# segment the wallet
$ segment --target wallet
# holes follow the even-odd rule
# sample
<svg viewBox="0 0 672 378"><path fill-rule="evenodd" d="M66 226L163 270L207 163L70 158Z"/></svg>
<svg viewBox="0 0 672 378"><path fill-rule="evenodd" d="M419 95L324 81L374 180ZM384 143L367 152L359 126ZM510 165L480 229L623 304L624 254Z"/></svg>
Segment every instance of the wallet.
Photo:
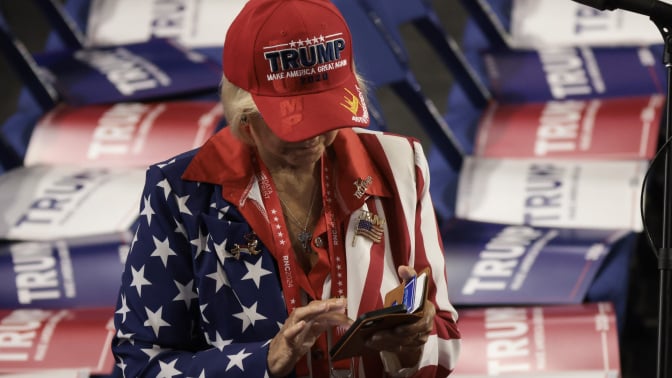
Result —
<svg viewBox="0 0 672 378"><path fill-rule="evenodd" d="M387 293L384 299L384 307L360 315L330 350L330 358L335 361L362 355L368 353L378 353L366 347L365 342L372 334L381 330L392 328L403 324L412 323L423 317L424 304L428 291L428 283L431 278L429 268L426 268L407 282L405 281L395 288Z"/></svg>

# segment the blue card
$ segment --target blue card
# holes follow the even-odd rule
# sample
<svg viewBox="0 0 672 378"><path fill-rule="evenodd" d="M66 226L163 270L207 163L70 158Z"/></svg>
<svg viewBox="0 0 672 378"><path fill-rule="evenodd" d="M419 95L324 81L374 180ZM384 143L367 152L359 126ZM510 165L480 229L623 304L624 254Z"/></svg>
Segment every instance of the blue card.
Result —
<svg viewBox="0 0 672 378"><path fill-rule="evenodd" d="M402 303L406 308L409 313L413 311L414 307L415 300L416 286L416 276L412 276L406 284L404 288Z"/></svg>

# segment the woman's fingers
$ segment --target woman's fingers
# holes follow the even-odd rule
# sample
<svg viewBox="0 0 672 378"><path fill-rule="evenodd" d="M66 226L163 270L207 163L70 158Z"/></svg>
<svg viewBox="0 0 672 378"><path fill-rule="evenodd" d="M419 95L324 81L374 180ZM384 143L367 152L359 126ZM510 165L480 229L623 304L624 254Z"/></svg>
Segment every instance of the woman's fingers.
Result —
<svg viewBox="0 0 672 378"><path fill-rule="evenodd" d="M335 313L344 313L346 308L347 302L345 298L332 298L332 299L312 301L306 305L295 309L290 315L288 319L305 320L309 320L316 316L326 313L334 312Z"/></svg>
<svg viewBox="0 0 672 378"><path fill-rule="evenodd" d="M399 277L404 281L408 281L409 279L417 274L414 268L406 265L400 265L397 270L398 272Z"/></svg>
<svg viewBox="0 0 672 378"><path fill-rule="evenodd" d="M271 340L268 358L269 369L272 373L280 375L287 374L301 357L307 353L320 335L331 327L336 326L348 325L352 322L345 314L347 302L345 298L335 298L324 300L314 301L304 306L295 309L289 316L278 334Z"/></svg>

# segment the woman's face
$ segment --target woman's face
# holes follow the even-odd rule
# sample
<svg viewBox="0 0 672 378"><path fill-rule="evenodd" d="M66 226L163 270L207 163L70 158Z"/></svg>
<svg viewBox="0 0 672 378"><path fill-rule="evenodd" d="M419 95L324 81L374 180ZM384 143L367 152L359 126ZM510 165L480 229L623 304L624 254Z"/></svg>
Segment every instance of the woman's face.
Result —
<svg viewBox="0 0 672 378"><path fill-rule="evenodd" d="M273 167L282 168L298 168L307 166L311 166L320 159L326 148L332 144L338 132L337 130L331 131L314 137L309 139L297 142L287 142L277 137L271 130L259 114L249 116L249 134L261 157L269 168Z"/></svg>

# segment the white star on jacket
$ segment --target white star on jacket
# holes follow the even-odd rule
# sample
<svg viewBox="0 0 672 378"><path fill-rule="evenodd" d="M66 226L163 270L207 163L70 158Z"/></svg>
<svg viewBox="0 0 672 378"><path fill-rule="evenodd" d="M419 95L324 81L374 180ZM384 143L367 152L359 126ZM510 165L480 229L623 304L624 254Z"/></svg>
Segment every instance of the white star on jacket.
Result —
<svg viewBox="0 0 672 378"><path fill-rule="evenodd" d="M171 378L182 374L183 373L175 368L175 364L176 364L178 359L177 358L170 362L171 363L166 363L162 361L159 361L160 367L161 370L157 376L157 378Z"/></svg>

